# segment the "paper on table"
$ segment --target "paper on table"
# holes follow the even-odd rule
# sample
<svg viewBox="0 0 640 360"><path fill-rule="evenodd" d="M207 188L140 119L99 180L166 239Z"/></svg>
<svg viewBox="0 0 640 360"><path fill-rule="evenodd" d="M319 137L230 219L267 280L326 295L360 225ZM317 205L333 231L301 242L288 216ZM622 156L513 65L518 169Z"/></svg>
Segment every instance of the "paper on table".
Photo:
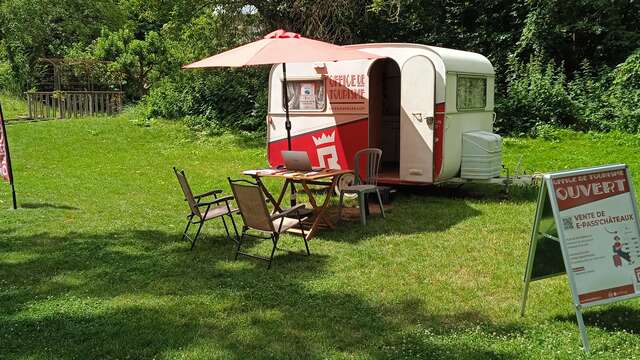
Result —
<svg viewBox="0 0 640 360"><path fill-rule="evenodd" d="M247 170L243 171L243 174L246 175L250 175L265 174L269 175L274 173L278 171L277 170L271 169L259 169L255 170Z"/></svg>
<svg viewBox="0 0 640 360"><path fill-rule="evenodd" d="M285 177L293 177L297 176L302 175L302 173L296 172L292 172L290 173L286 173L282 175Z"/></svg>
<svg viewBox="0 0 640 360"><path fill-rule="evenodd" d="M308 172L303 175L307 176L311 176L315 175L319 173L319 171L310 171L312 172Z"/></svg>

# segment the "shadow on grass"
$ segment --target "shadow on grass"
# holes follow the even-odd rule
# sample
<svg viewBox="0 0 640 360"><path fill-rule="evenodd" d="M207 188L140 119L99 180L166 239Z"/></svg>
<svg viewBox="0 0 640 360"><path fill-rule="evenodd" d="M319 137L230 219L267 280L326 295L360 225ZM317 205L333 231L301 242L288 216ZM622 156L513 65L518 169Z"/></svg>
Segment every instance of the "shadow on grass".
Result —
<svg viewBox="0 0 640 360"><path fill-rule="evenodd" d="M391 207L387 207L385 211L386 216L383 220L379 215L377 210L373 205L372 207L376 212L367 217L367 226L360 226L359 217L351 216L350 221L341 221L336 230L330 231L321 231L317 237L327 240L352 243L367 240L371 237L383 234L391 236L445 231L465 220L480 215L480 211L470 206L466 201L459 199L454 199L443 196L428 196L424 194L406 193L402 192L396 195ZM334 219L337 218L337 210L332 209L331 213ZM348 212L353 213L355 209L349 209Z"/></svg>
<svg viewBox="0 0 640 360"><path fill-rule="evenodd" d="M583 317L586 325L596 327L606 331L625 331L637 334L640 334L640 311L631 307L624 305L614 305L610 307L595 309L590 309L583 312ZM575 323L577 327L577 320L575 314L557 316L555 320Z"/></svg>
<svg viewBox="0 0 640 360"><path fill-rule="evenodd" d="M0 318L5 334L3 341L3 356L10 358L22 358L26 357L58 359L97 358L150 358L171 350L182 348L189 345L197 335L198 328L186 321L179 321L167 315L167 310L161 307L139 305L123 306L108 311L85 313L67 313L61 305L60 312L53 312L43 316L30 316L13 318L4 320ZM68 301L68 305L73 305L73 301Z"/></svg>
<svg viewBox="0 0 640 360"><path fill-rule="evenodd" d="M336 231L328 232L321 232L318 237L328 240L343 242L358 242L379 234L394 235L413 234L433 232L443 232L460 223L481 214L479 210L471 206L475 201L494 203L522 203L535 201L538 193L538 188L532 187L521 187L512 189L511 195L506 198L500 192L500 187L481 185L469 185L461 188L437 186L421 187L414 187L406 186L398 188L391 207L385 210L387 216L384 220L379 216L376 202L371 208L376 211L367 220L367 227L359 226L359 216L351 216L350 221L345 221ZM337 218L337 209L332 209L331 213L334 219ZM348 209L353 213L355 209Z"/></svg>
<svg viewBox="0 0 640 360"><path fill-rule="evenodd" d="M188 250L188 243L174 241L180 234L149 230L132 230L102 234L72 233L60 236L44 233L31 236L14 236L4 244L8 257L1 258L0 277L7 285L0 292L0 322L4 355L8 357L87 358L215 357L236 359L257 358L317 358L330 356L398 358L397 354L419 354L425 358L514 358L515 354L494 350L486 344L469 345L468 341L456 339L453 332L470 323L485 323L487 335L503 329L477 313L431 316L418 299L409 299L399 304L377 305L355 293L337 286L330 290L314 287L314 280L333 275L327 267L328 256L314 255L308 257L281 252L268 272L264 263L247 260L233 262L233 245L219 234L206 236L193 253ZM281 247L295 251L301 247L299 239L286 236ZM431 333L426 334L410 330L422 323ZM432 334L450 336L454 340L436 341ZM517 332L516 328L503 331Z"/></svg>
<svg viewBox="0 0 640 360"><path fill-rule="evenodd" d="M479 200L487 202L497 202L518 203L536 201L539 191L539 187L535 186L509 186L509 194L505 194L505 187L500 185L472 184L465 184L463 185L446 185L434 186L414 187L406 186L398 188L399 191L420 196L424 196L454 199L462 199Z"/></svg>
<svg viewBox="0 0 640 360"><path fill-rule="evenodd" d="M18 205L22 208L29 209L51 209L72 210L79 210L79 208L67 205L60 204L42 203L23 203Z"/></svg>

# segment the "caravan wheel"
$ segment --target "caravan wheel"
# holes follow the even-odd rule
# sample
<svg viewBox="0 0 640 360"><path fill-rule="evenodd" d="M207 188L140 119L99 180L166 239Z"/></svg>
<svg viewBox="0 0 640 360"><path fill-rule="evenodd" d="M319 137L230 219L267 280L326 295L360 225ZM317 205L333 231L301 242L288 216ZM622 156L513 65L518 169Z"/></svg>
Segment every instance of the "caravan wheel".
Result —
<svg viewBox="0 0 640 360"><path fill-rule="evenodd" d="M351 173L341 175L338 179L337 182L335 189L335 193L339 196L342 188L349 186L354 184L355 176ZM350 193L344 195L345 200L346 199L352 199L357 197L357 194Z"/></svg>

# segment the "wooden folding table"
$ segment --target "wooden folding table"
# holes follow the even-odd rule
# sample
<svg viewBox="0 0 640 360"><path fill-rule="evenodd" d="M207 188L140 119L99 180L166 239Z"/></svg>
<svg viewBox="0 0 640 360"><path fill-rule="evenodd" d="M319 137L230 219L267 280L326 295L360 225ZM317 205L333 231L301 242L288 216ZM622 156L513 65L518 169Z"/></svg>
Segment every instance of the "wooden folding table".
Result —
<svg viewBox="0 0 640 360"><path fill-rule="evenodd" d="M281 205L289 187L295 184L300 184L303 190L307 195L315 216L310 228L306 233L306 239L309 240L315 235L321 226L326 226L334 230L335 225L328 216L327 211L330 200L340 176L353 172L350 170L326 169L315 171L304 172L283 170L269 170L261 170L245 171L244 174L252 177L262 189L265 195L274 206L274 212L278 212L282 211ZM262 182L261 178L276 178L286 180L276 200ZM310 185L319 185L325 187L323 190L326 195L322 204L318 204Z"/></svg>

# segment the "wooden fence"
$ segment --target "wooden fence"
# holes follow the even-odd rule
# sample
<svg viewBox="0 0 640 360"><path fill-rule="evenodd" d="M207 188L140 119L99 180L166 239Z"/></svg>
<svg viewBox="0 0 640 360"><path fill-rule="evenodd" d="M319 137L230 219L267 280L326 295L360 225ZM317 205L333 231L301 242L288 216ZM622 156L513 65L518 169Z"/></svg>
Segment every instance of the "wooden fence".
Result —
<svg viewBox="0 0 640 360"><path fill-rule="evenodd" d="M56 91L52 92L27 92L28 111L29 119L40 119L65 118L115 114L122 110L124 94L120 91Z"/></svg>

